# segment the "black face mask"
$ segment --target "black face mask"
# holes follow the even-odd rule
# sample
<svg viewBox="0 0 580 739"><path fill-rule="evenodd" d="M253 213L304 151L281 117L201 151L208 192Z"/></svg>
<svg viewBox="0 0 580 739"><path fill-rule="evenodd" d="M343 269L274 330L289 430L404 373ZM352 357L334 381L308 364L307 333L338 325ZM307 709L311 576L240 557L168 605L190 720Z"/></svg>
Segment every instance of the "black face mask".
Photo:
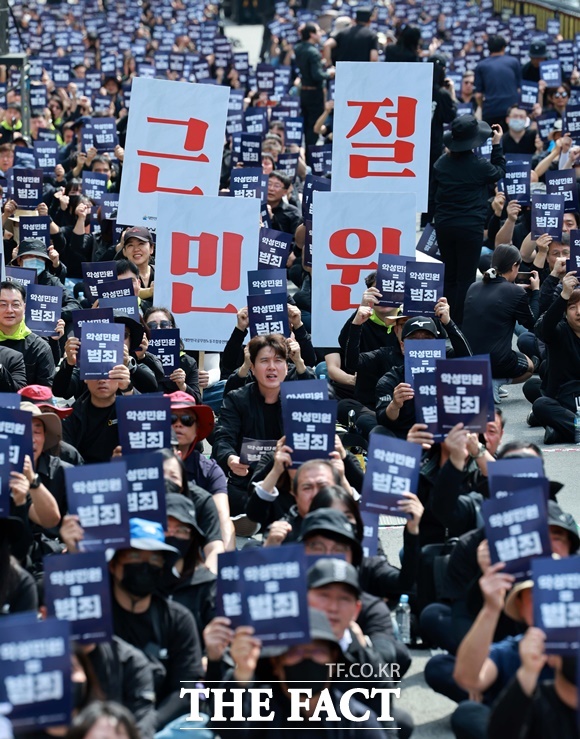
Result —
<svg viewBox="0 0 580 739"><path fill-rule="evenodd" d="M325 683L328 682L328 666L325 664L320 664L309 659L305 659L294 665L288 665L284 666L285 677L289 688L299 689L303 690L312 689L312 695L319 693L326 687Z"/></svg>
<svg viewBox="0 0 580 739"><path fill-rule="evenodd" d="M181 486L169 479L165 478L164 481L166 493L174 493L181 494L182 492Z"/></svg>
<svg viewBox="0 0 580 739"><path fill-rule="evenodd" d="M185 557L190 547L191 543L190 539L185 540L181 538L170 536L165 536L165 543L176 548L180 552L181 558Z"/></svg>
<svg viewBox="0 0 580 739"><path fill-rule="evenodd" d="M121 582L122 587L128 592L138 597L144 597L153 593L160 584L163 574L163 568L153 566L147 562L124 564L124 573Z"/></svg>

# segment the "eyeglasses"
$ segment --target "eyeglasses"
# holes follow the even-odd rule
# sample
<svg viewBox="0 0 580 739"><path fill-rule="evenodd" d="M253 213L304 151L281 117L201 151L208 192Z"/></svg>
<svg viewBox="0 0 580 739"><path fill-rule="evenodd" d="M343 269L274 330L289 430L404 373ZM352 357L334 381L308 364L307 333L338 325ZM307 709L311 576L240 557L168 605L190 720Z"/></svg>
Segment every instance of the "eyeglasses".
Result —
<svg viewBox="0 0 580 739"><path fill-rule="evenodd" d="M6 309L11 308L14 310L19 310L23 308L24 304L20 302L17 301L10 303L4 301L0 301L0 310L8 310Z"/></svg>
<svg viewBox="0 0 580 739"><path fill-rule="evenodd" d="M189 539L191 535L191 531L190 527L183 525L185 526L168 527L166 534L168 536L173 536L182 537L185 539Z"/></svg>
<svg viewBox="0 0 580 739"><path fill-rule="evenodd" d="M568 97L568 93L565 91L561 92L555 92L553 95L554 98L566 98Z"/></svg>
<svg viewBox="0 0 580 739"><path fill-rule="evenodd" d="M149 322L145 325L152 330L173 328L172 322L168 320L163 320L159 322L153 321Z"/></svg>
<svg viewBox="0 0 580 739"><path fill-rule="evenodd" d="M184 414L180 416L176 414L171 414L171 423L174 424L180 422L183 426L188 427L192 427L197 421L197 419L194 415Z"/></svg>

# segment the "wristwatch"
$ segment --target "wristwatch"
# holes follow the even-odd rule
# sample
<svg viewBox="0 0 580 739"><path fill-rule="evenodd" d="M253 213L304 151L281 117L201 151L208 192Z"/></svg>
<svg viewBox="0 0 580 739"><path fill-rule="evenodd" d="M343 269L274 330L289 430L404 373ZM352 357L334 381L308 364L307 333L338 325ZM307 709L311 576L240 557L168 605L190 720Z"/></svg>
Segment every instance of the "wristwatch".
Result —
<svg viewBox="0 0 580 739"><path fill-rule="evenodd" d="M37 473L35 475L33 479L30 483L30 489L36 489L40 487L41 483L41 482Z"/></svg>
<svg viewBox="0 0 580 739"><path fill-rule="evenodd" d="M478 451L475 455L471 455L473 459L478 459L485 455L485 454L487 450L485 444L484 444L480 442L478 447Z"/></svg>

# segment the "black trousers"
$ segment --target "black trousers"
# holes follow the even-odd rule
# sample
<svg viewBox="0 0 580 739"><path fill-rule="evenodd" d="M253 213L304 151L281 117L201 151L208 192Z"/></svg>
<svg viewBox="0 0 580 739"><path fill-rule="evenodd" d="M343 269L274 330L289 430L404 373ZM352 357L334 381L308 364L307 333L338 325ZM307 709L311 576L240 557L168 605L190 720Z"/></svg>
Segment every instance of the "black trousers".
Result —
<svg viewBox="0 0 580 739"><path fill-rule="evenodd" d="M574 443L574 422L575 414L571 411L563 406L555 399L547 397L539 397L533 404L533 412L535 417L542 426L551 426L561 438L563 443Z"/></svg>
<svg viewBox="0 0 580 739"><path fill-rule="evenodd" d="M304 121L304 134L306 147L317 144L318 136L314 131L314 126L319 117L321 116L324 110L324 92L322 88L321 89L311 90L302 89L300 97L301 103L301 110Z"/></svg>
<svg viewBox="0 0 580 739"><path fill-rule="evenodd" d="M462 325L465 299L468 288L475 280L480 257L483 240L483 230L477 229L469 229L446 226L436 227L437 240L445 268L444 293L450 306L451 316L456 323Z"/></svg>

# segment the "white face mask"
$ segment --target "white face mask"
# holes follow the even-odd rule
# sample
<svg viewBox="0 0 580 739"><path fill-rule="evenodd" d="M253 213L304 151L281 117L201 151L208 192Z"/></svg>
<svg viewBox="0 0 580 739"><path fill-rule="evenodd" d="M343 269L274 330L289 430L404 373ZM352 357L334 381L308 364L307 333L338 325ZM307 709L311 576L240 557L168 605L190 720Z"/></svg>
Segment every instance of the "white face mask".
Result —
<svg viewBox="0 0 580 739"><path fill-rule="evenodd" d="M519 132L523 131L526 127L526 120L510 118L508 121L509 128L515 132Z"/></svg>
<svg viewBox="0 0 580 739"><path fill-rule="evenodd" d="M38 275L46 269L46 263L44 259L40 258L32 257L27 258L23 259L23 267L30 269L34 269Z"/></svg>

